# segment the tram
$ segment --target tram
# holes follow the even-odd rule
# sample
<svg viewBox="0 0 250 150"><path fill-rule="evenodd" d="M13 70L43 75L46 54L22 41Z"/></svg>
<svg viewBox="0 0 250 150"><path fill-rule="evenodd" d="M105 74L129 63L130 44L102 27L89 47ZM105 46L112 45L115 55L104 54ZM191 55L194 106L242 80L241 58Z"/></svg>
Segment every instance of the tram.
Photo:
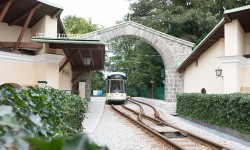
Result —
<svg viewBox="0 0 250 150"><path fill-rule="evenodd" d="M126 86L127 78L125 73L119 72L111 72L107 74L106 85L107 85L106 102L109 103L122 103L126 102L126 95L127 97L126 90Z"/></svg>

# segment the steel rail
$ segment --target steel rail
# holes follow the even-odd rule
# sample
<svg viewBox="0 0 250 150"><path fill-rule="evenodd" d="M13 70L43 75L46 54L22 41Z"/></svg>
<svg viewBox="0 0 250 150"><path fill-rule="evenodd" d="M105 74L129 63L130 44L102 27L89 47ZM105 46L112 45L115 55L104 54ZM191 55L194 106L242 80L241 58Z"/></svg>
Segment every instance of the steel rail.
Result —
<svg viewBox="0 0 250 150"><path fill-rule="evenodd" d="M171 141L167 138L155 131L145 125L139 121L134 120L134 119L125 113L122 112L117 108L113 105L111 105L114 110L115 110L122 115L128 118L132 121L138 125L140 125L140 127L142 127L146 130L154 135L158 138L164 141L166 145L167 144L170 147L176 150L184 150L183 148Z"/></svg>
<svg viewBox="0 0 250 150"><path fill-rule="evenodd" d="M158 121L162 121L162 123L171 127L178 130L183 133L187 135L190 138L198 143L199 143L208 147L212 149L221 150L227 150L229 149L219 144L212 141L208 140L204 138L193 134L189 132L183 130L176 126L172 125L166 121L166 120L161 117L159 113L155 107L147 103L132 99L127 100L131 102L133 101L144 104L152 108L155 112L154 111L154 116L158 119L160 120Z"/></svg>

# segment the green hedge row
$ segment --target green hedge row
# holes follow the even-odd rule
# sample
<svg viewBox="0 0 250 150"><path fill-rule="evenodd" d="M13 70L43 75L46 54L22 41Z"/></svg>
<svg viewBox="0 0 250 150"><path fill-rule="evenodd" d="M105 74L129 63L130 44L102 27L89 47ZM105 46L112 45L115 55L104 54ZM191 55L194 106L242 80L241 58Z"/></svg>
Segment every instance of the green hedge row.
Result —
<svg viewBox="0 0 250 150"><path fill-rule="evenodd" d="M194 119L202 121L207 123L229 128L239 131L239 132L249 134L250 132L250 94L235 93L231 94L210 94L190 93L185 93L177 95L177 113Z"/></svg>
<svg viewBox="0 0 250 150"><path fill-rule="evenodd" d="M30 134L35 136L38 135L47 139L50 139L58 137L65 137L72 136L78 133L82 133L82 122L85 116L84 115L87 110L87 100L83 99L76 95L66 93L50 87L43 88L37 89L30 87L26 90L16 89L6 86L7 87L0 90L0 105L5 105L12 106L14 112L19 121L22 125Z"/></svg>

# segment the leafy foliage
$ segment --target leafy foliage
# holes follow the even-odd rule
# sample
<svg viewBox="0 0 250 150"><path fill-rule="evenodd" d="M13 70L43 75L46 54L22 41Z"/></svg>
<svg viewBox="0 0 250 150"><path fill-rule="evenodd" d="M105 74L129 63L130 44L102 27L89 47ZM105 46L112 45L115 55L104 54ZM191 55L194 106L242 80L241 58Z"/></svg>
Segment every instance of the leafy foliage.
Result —
<svg viewBox="0 0 250 150"><path fill-rule="evenodd" d="M106 92L106 84L104 80L104 74L102 72L98 71L95 71L91 72L91 83L92 81L91 86L92 91L95 90L102 90L104 94L105 92L106 94L105 90Z"/></svg>
<svg viewBox="0 0 250 150"><path fill-rule="evenodd" d="M132 89L132 88L136 89L147 88L151 88L151 85L150 81L154 81L156 85L161 85L164 78L164 67L163 62L158 52L151 46L139 40L130 38L129 37L121 38L112 41L109 48L110 56L107 57L106 65L107 71L118 71L126 73L128 77L128 89Z"/></svg>
<svg viewBox="0 0 250 150"><path fill-rule="evenodd" d="M242 6L249 4L250 0L238 0L240 1L232 0L179 0L156 0L152 1L144 0L139 0L134 2L131 6L132 14L132 20L157 30L171 35L177 37L193 42L197 44L201 41L222 17L224 10Z"/></svg>
<svg viewBox="0 0 250 150"><path fill-rule="evenodd" d="M181 94L177 95L177 113L186 116L190 117L194 119L203 121L207 123L229 128L234 129L240 132L250 134L250 121L249 117L250 113L249 111L250 105L250 94L235 93L233 94L210 94L190 93Z"/></svg>
<svg viewBox="0 0 250 150"><path fill-rule="evenodd" d="M67 33L70 34L83 34L94 31L100 28L101 28L101 26L96 24L94 24L93 25L92 20L91 18L87 19L81 18L83 17L78 17L74 15L75 16L69 15L67 17L66 15L64 19L63 17L63 23Z"/></svg>
<svg viewBox="0 0 250 150"><path fill-rule="evenodd" d="M76 95L68 94L55 89L49 87L37 89L30 87L26 90L16 89L10 87L6 87L0 91L0 97L1 101L0 104L8 105L13 107L13 111L16 113L17 119L28 132L32 135L38 135L50 139L57 137L67 136L71 136L77 133L82 132L82 122L84 118L84 114L87 110L87 100L83 99Z"/></svg>
<svg viewBox="0 0 250 150"><path fill-rule="evenodd" d="M18 121L17 117L14 115L16 115L13 111L12 106L2 105L0 107L0 149L3 150L11 149L16 150L14 149L26 150L30 149L35 150L86 150L108 150L108 148L106 147L101 147L90 141L87 135L85 134L79 134L71 138L62 138L62 137L49 140L39 137L35 137L30 134L29 133L22 124L24 123ZM32 123L32 120L28 120L31 121Z"/></svg>
<svg viewBox="0 0 250 150"><path fill-rule="evenodd" d="M78 134L80 135L74 136L73 138L63 139L65 138L53 139L52 141L48 141L40 138L29 138L28 140L35 149L40 150L108 150L108 148L106 147L102 147L97 145L92 141L90 140L86 134Z"/></svg>

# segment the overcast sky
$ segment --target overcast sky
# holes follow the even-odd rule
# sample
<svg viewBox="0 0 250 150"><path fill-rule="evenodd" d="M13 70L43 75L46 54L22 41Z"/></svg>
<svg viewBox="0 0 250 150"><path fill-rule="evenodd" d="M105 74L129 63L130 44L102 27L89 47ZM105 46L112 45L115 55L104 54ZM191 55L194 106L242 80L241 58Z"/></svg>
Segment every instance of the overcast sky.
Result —
<svg viewBox="0 0 250 150"><path fill-rule="evenodd" d="M75 15L79 17L88 18L92 18L94 24L100 24L104 26L105 27L109 27L115 25L115 21L117 20L121 20L128 12L129 3L131 3L127 0L46 0L59 5L61 5L64 9L64 10L61 16L61 18L62 18L67 15Z"/></svg>

